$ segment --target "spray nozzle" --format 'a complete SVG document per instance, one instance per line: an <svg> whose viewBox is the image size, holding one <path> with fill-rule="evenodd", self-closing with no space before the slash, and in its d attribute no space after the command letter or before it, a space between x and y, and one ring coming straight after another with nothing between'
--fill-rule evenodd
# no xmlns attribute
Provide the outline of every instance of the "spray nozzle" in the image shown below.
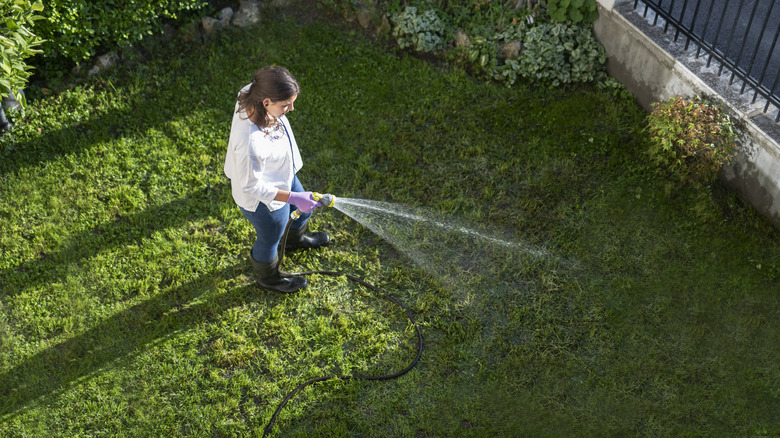
<svg viewBox="0 0 780 438"><path fill-rule="evenodd" d="M333 207L336 201L336 197L331 194L321 194L313 191L311 196L314 201L318 201L322 206L329 207ZM296 209L296 210L292 212L290 216L292 220L296 220L300 217L302 213L300 209Z"/></svg>
<svg viewBox="0 0 780 438"><path fill-rule="evenodd" d="M335 205L336 197L331 194L321 194L313 191L312 195L312 199L319 202L323 206L328 207L332 207Z"/></svg>

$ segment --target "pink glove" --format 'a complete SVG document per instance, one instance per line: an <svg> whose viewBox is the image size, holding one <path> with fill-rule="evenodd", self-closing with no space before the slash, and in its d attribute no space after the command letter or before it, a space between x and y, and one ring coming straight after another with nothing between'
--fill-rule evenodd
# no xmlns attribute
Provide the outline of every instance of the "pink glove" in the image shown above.
<svg viewBox="0 0 780 438"><path fill-rule="evenodd" d="M316 208L321 206L320 202L312 200L312 192L308 192L290 192L288 203L295 205L299 209L304 213L310 213Z"/></svg>

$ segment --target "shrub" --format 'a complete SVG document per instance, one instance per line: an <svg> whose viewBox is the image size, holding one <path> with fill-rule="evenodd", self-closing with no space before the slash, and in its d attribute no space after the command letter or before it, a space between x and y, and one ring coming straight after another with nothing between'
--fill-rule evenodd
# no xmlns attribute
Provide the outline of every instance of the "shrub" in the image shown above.
<svg viewBox="0 0 780 438"><path fill-rule="evenodd" d="M495 33L487 38L478 36L473 38L469 47L465 49L467 55L466 60L472 72L478 74L482 73L486 76L510 86L515 82L518 76L523 76L518 60L498 60L498 54L501 44L513 41L522 41L528 29L524 22L520 21L515 25L500 32Z"/></svg>
<svg viewBox="0 0 780 438"><path fill-rule="evenodd" d="M591 23L598 18L597 4L596 0L548 0L548 14L553 21L561 23L569 22L576 23Z"/></svg>
<svg viewBox="0 0 780 438"><path fill-rule="evenodd" d="M733 125L728 115L722 111L720 107L706 100L697 97L689 102L678 96L667 100L653 104L654 109L648 117L648 131L651 139L649 153L658 166L674 176L681 183L705 184L713 181L721 167L730 162L737 150L736 137Z"/></svg>
<svg viewBox="0 0 780 438"><path fill-rule="evenodd" d="M423 52L433 52L443 49L446 41L446 26L435 10L431 9L418 13L418 9L413 6L406 6L402 12L393 14L391 19L394 24L392 33L401 48L411 47L415 50Z"/></svg>
<svg viewBox="0 0 780 438"><path fill-rule="evenodd" d="M521 41L529 26L540 13L538 4L523 0L523 3L477 0L473 7L458 6L451 4L447 8L456 16L453 20L463 34L469 34L468 42L465 46L457 47L447 54L448 58L465 67L471 74L497 80L511 86L514 82L518 74L510 68L506 68L499 58L500 47L504 44L515 41ZM520 9L515 7L520 4Z"/></svg>
<svg viewBox="0 0 780 438"><path fill-rule="evenodd" d="M501 75L509 80L518 74L532 81L554 86L572 83L600 82L606 78L605 67L607 56L604 49L595 38L590 28L574 24L554 23L542 23L532 27L523 35L523 54L517 61L507 61L500 71Z"/></svg>
<svg viewBox="0 0 780 438"><path fill-rule="evenodd" d="M607 57L605 50L597 41L593 35L591 28L560 23L553 24L544 23L529 30L524 39L525 50L521 62L526 76L534 80L546 82L556 86L576 82L592 82L598 80L603 73Z"/></svg>
<svg viewBox="0 0 780 438"><path fill-rule="evenodd" d="M607 56L604 49L594 37L591 26L572 22L558 23L549 22L540 5L535 2L516 3L487 0L477 0L474 4L457 6L447 2L446 9L450 14L449 19L470 33L469 43L447 51L447 57L466 68L471 74L496 80L510 86L520 78L551 86L559 86L572 83L600 83L607 79L605 68ZM395 26L393 34L401 48L411 47L416 51L432 52L443 48L446 27L433 8L420 15L416 7L408 6L403 11L392 15ZM500 59L498 50L503 44L517 41L523 49L517 59ZM590 10L588 4L565 3L572 11L578 7ZM522 9L514 8L519 3ZM591 15L584 15L582 21Z"/></svg>
<svg viewBox="0 0 780 438"><path fill-rule="evenodd" d="M43 4L39 1L32 3L28 0L13 0L0 4L0 15L5 18L0 23L0 68L2 68L2 75L0 75L0 99L13 95L19 102L24 102L23 95L17 92L25 87L28 79L31 74L31 67L25 63L25 59L36 53L42 52L36 48L43 41L31 31L34 21L43 18L36 13L43 11Z"/></svg>
<svg viewBox="0 0 780 438"><path fill-rule="evenodd" d="M46 19L36 24L41 36L47 40L44 46L44 57L64 57L76 62L93 57L99 47L108 50L124 45L136 43L160 27L160 18L176 18L180 12L199 9L205 5L205 0L50 0L44 13Z"/></svg>

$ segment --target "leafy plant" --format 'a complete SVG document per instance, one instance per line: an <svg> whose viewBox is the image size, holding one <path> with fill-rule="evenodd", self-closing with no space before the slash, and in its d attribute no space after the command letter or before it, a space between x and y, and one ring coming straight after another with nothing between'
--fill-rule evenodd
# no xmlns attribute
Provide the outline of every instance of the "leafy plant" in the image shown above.
<svg viewBox="0 0 780 438"><path fill-rule="evenodd" d="M176 18L181 12L200 9L206 4L204 0L135 0L128 2L118 2L111 0L53 0L48 2L44 20L39 25L41 36L47 40L44 49L45 57L63 57L76 62L95 56L98 47L109 50L123 45L136 43L160 27L160 18Z"/></svg>
<svg viewBox="0 0 780 438"><path fill-rule="evenodd" d="M648 117L648 131L651 137L650 155L657 165L671 173L682 183L708 183L715 179L718 171L723 165L730 162L737 150L736 137L733 124L728 115L720 107L698 96L689 101L677 96L670 99L653 104L654 109Z"/></svg>
<svg viewBox="0 0 780 438"><path fill-rule="evenodd" d="M411 6L406 6L403 11L392 15L391 20L394 24L392 33L401 48L405 48L410 47L417 51L428 52L433 52L444 48L446 32L446 27L443 21L434 9L429 9L423 12L418 12L417 7Z"/></svg>
<svg viewBox="0 0 780 438"><path fill-rule="evenodd" d="M521 20L500 32L496 32L489 37L477 37L473 38L469 47L465 48L466 56L466 64L473 73L480 74L499 81L509 86L513 84L518 76L522 76L518 61L513 59L498 60L499 47L503 44L512 41L522 41L529 27Z"/></svg>
<svg viewBox="0 0 780 438"><path fill-rule="evenodd" d="M533 22L539 11L537 6L530 7L523 3L518 10L516 2L488 1L482 0L477 2L471 7L449 4L446 10L454 14L453 23L459 30L456 34L468 35L452 50L446 55L450 60L462 66L472 74L483 77L496 79L510 86L515 80L505 81L497 73L502 66L502 57L499 53L503 44L514 41L519 43L522 39L524 33Z"/></svg>
<svg viewBox="0 0 780 438"><path fill-rule="evenodd" d="M357 2L350 0L318 0L321 5L346 17L359 11L360 9Z"/></svg>
<svg viewBox="0 0 780 438"><path fill-rule="evenodd" d="M477 0L466 2L451 0L439 0L423 12L416 6L405 6L403 10L397 1L387 8L396 11L390 15L394 26L392 33L401 48L410 47L417 51L432 53L442 50L445 57L477 77L487 78L511 86L521 78L555 87L572 83L592 83L601 84L608 79L605 70L606 52L594 37L590 23L597 18L596 0L554 0L547 2L532 0L505 1L499 0ZM499 55L502 45L517 44L520 54L516 58ZM449 25L456 30L455 47L445 48ZM346 0L320 0L327 4L340 4Z"/></svg>
<svg viewBox="0 0 780 438"><path fill-rule="evenodd" d="M604 69L607 56L604 49L595 38L590 28L572 24L556 23L544 23L533 27L526 32L523 41L524 50L523 55L518 61L517 71L530 80L549 84L553 86L558 86L563 84L595 82L603 80L606 76Z"/></svg>
<svg viewBox="0 0 780 438"><path fill-rule="evenodd" d="M466 6L458 8L468 15L466 20L460 20L459 25L464 25L465 28L472 32L483 29L488 33L499 31L512 24L512 20L520 15L522 10L514 8L514 4L506 3L500 0L479 0L474 3L473 8Z"/></svg>
<svg viewBox="0 0 780 438"><path fill-rule="evenodd" d="M0 68L2 68L2 75L0 75L0 99L13 95L17 101L24 102L23 94L17 92L26 86L28 79L31 74L32 67L26 64L25 59L37 53L42 53L37 47L42 43L42 39L31 31L34 21L43 18L36 13L43 11L43 4L39 1L32 3L28 0L16 0L0 3L0 14L5 18L0 23Z"/></svg>
<svg viewBox="0 0 780 438"><path fill-rule="evenodd" d="M548 0L548 13L553 21L561 23L567 22L578 23L590 23L594 21L598 18L597 4L596 0Z"/></svg>

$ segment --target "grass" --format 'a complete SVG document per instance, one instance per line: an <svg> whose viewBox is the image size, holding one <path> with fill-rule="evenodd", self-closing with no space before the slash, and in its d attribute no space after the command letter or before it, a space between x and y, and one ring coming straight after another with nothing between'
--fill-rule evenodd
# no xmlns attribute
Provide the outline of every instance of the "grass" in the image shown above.
<svg viewBox="0 0 780 438"><path fill-rule="evenodd" d="M312 385L290 401L276 423L275 436L771 436L780 434L779 304L780 254L776 229L718 184L704 202L693 192L666 193L666 182L647 165L643 113L631 100L589 87L548 90L522 86L512 89L478 82L457 71L441 68L320 20L300 22L279 13L253 29L231 31L187 50L156 48L156 56L32 104L26 119L0 139L0 436L259 436L282 397L304 380L333 373L384 374L403 369L415 355L415 333L401 312L383 299L340 278L314 276L304 292L289 297L264 291L254 286L247 255L254 233L233 203L222 168L235 94L261 65L284 64L300 79L303 90L290 117L306 162L299 176L307 188L340 196L395 202L500 232L503 238L548 251L550 257L530 258L482 247L491 263L454 284L411 263L401 252L336 210L317 210L311 228L330 231L337 243L328 249L293 253L286 260L286 270L337 269L366 278L409 306L422 326L426 349L418 366L402 378L388 382L334 381Z"/></svg>

